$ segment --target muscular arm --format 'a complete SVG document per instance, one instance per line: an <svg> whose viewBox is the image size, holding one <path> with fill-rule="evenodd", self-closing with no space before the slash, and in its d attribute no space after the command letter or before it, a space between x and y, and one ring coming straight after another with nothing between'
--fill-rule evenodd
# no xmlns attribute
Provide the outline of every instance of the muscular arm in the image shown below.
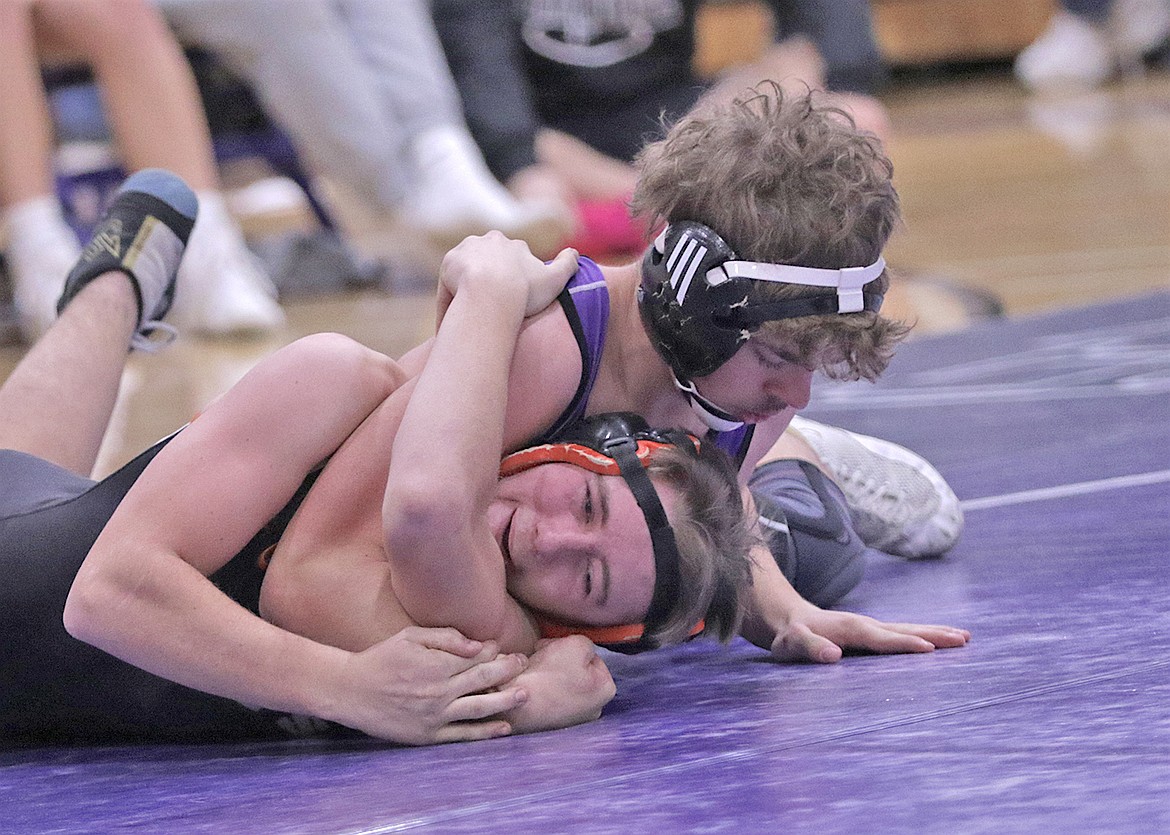
<svg viewBox="0 0 1170 835"><path fill-rule="evenodd" d="M568 251L546 266L532 256L525 245L496 234L467 240L446 256L443 267L443 286L456 289L395 437L383 507L384 531L393 587L401 604L417 623L454 625L475 637L497 637L505 647L530 651L537 635L529 619L506 591L502 556L487 522L486 511L495 494L499 460L503 448L509 373L513 352L534 284L553 289L538 306L561 289L576 267L576 256Z"/></svg>
<svg viewBox="0 0 1170 835"><path fill-rule="evenodd" d="M260 707L316 715L377 735L408 742L435 741L450 733L448 709L479 680L458 682L453 678L466 670L492 680L508 665L470 670L484 646L446 632L444 638L421 632L357 655L316 643L270 625L228 599L206 577L228 561L291 496L306 473L333 451L402 379L391 362L341 337L326 335L303 340L267 358L160 452L127 495L96 542L78 574L65 609L65 625L71 634L143 669L191 687ZM421 696L431 685L442 685L443 698L430 702L403 698L413 687Z"/></svg>

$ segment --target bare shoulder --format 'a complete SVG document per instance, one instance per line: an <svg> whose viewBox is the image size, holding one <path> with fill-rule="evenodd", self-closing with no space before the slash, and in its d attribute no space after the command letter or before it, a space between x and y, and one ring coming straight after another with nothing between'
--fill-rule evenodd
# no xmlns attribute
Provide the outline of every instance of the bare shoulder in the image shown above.
<svg viewBox="0 0 1170 835"><path fill-rule="evenodd" d="M392 395L400 373L389 359L345 337L325 333L295 341L264 359L159 452L128 494L110 525L123 518L139 538L147 536L140 531L162 517L170 520L166 526L155 525L150 535L160 546L184 555L184 559L209 574L242 548L261 526L280 510L301 485L306 475L338 450L372 412Z"/></svg>
<svg viewBox="0 0 1170 835"><path fill-rule="evenodd" d="M326 381L333 380L335 384L351 384L358 381L371 385L384 383L394 389L405 381L405 374L399 363L349 337L336 333L318 333L301 338L278 350L265 363L270 374L283 375L295 368L295 377L311 376Z"/></svg>
<svg viewBox="0 0 1170 835"><path fill-rule="evenodd" d="M518 339L510 374L508 407L505 429L505 445L510 449L516 448L549 428L570 404L579 386L583 367L580 348L565 313L558 303L527 319Z"/></svg>
<svg viewBox="0 0 1170 835"><path fill-rule="evenodd" d="M270 457L280 452L279 459L298 462L293 466L313 465L334 451L352 431L402 384L405 376L394 361L341 334L323 333L299 339L262 360L228 391L205 409L184 435L182 446L198 443L209 450L234 450L234 454Z"/></svg>
<svg viewBox="0 0 1170 835"><path fill-rule="evenodd" d="M556 366L558 370L581 370L581 356L576 337L561 304L553 304L525 321L518 339L516 354L527 360L541 359L541 365L548 364Z"/></svg>

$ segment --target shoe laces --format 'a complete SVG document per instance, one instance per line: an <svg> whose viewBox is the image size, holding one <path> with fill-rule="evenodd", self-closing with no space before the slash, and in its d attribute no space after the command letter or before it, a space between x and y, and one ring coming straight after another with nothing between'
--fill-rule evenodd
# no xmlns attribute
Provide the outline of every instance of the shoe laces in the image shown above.
<svg viewBox="0 0 1170 835"><path fill-rule="evenodd" d="M868 449L845 435L835 446L829 464L848 502L855 525L864 538L890 544L904 538L933 517L940 507L940 498L931 481L908 464L886 458Z"/></svg>
<svg viewBox="0 0 1170 835"><path fill-rule="evenodd" d="M131 349L147 353L156 353L174 342L178 335L178 330L173 326L165 322L155 320L144 323L131 340Z"/></svg>

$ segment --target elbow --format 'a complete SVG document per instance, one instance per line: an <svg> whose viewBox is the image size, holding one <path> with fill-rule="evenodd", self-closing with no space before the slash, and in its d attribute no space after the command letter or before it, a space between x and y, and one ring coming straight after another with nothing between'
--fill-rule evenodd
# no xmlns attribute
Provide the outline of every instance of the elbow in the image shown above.
<svg viewBox="0 0 1170 835"><path fill-rule="evenodd" d="M83 565L72 585L66 600L63 615L63 625L70 636L86 643L95 644L96 639L102 632L102 616L109 611L109 595L106 583Z"/></svg>
<svg viewBox="0 0 1170 835"><path fill-rule="evenodd" d="M317 333L299 339L281 350L281 354L292 374L328 383L327 391L348 390L355 396L381 401L406 382L406 373L397 362L345 336L334 333Z"/></svg>
<svg viewBox="0 0 1170 835"><path fill-rule="evenodd" d="M452 503L439 484L415 481L407 484L398 484L387 489L384 499L382 519L384 539L388 553L392 559L404 559L419 554L434 550L435 540L441 538L454 527L452 519L466 518L459 515L463 512L456 502Z"/></svg>
<svg viewBox="0 0 1170 835"><path fill-rule="evenodd" d="M110 652L110 641L121 631L125 631L134 620L132 616L133 604L144 596L144 579L141 572L126 573L120 566L106 565L95 548L82 564L70 588L63 611L63 625L67 632L76 639Z"/></svg>

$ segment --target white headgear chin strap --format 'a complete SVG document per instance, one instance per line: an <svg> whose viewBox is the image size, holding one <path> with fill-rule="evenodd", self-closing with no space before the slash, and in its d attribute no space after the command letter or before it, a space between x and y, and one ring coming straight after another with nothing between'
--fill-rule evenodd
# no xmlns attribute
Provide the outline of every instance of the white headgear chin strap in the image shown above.
<svg viewBox="0 0 1170 835"><path fill-rule="evenodd" d="M698 393L693 383L689 382L683 383L672 371L672 376L675 386L686 395L692 409L695 413L710 429L720 432L727 432L736 430L744 425L742 421L736 421L732 415Z"/></svg>

